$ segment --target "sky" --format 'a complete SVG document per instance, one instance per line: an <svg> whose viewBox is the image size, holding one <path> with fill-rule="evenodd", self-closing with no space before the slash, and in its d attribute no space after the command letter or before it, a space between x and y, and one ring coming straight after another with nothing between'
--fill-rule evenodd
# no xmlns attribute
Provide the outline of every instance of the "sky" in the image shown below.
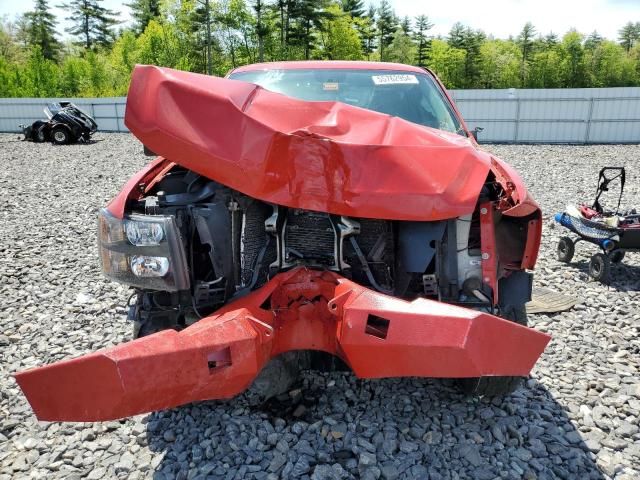
<svg viewBox="0 0 640 480"><path fill-rule="evenodd" d="M453 24L459 22L493 35L497 38L504 38L517 35L527 21L531 21L539 34L555 33L560 36L572 28L587 34L596 30L603 36L610 39L617 39L619 28L629 21L640 22L640 0L454 0L390 0L397 14L402 17L406 15L414 17L420 14L426 14L434 25L431 34L446 36ZM0 17L7 15L11 21L16 15L32 9L32 0L0 0ZM121 12L120 18L125 24L130 21L129 9L124 4L131 0L103 0L103 6ZM54 6L65 0L49 0L52 10L59 17L61 34L68 23L63 20L67 13Z"/></svg>

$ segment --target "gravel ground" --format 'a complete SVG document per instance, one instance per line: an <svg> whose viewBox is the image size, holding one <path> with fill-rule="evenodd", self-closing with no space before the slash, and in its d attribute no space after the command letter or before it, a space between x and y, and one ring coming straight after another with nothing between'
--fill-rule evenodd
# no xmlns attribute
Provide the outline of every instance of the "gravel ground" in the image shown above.
<svg viewBox="0 0 640 480"><path fill-rule="evenodd" d="M347 374L306 374L299 387L282 400L253 408L244 396L231 402L208 402L114 422L83 424L37 422L10 373L114 344L131 336L123 305L129 293L125 287L106 281L99 272L95 241L96 212L146 160L138 143L129 135L100 134L96 144L60 147L17 142L16 135L0 135L0 295L0 478L226 478L308 478L315 479L363 478L478 479L509 478L633 479L640 477L640 339L640 255L630 255L622 266L616 266L610 288L590 281L585 271L593 248L580 244L572 266L560 265L555 259L555 246L562 229L552 228L552 215L570 201L592 198L600 166L624 164L631 170L625 204L640 206L640 146L489 146L491 150L515 165L546 212L543 243L536 284L581 297L582 303L570 313L531 316L534 328L551 333L554 338L524 388L501 401L463 398L448 382L414 379L359 381Z"/></svg>

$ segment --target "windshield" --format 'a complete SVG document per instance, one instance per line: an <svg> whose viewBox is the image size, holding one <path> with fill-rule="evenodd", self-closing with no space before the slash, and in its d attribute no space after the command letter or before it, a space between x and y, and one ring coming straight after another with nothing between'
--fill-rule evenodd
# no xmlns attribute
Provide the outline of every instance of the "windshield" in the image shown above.
<svg viewBox="0 0 640 480"><path fill-rule="evenodd" d="M395 116L414 123L454 133L465 134L457 118L439 87L430 75L389 70L308 69L282 69L231 73L230 78L257 84L268 90L307 101L336 101Z"/></svg>

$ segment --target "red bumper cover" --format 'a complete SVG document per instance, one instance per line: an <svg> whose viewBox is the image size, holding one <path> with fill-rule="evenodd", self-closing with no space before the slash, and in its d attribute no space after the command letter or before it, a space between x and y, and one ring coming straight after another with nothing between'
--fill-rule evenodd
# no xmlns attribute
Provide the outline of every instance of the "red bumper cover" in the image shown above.
<svg viewBox="0 0 640 480"><path fill-rule="evenodd" d="M276 276L262 287L180 332L170 330L80 357L17 373L16 378L40 421L94 421L118 418L202 400L234 397L247 388L270 359L285 351L307 349L326 351L342 358L360 378L409 376L432 377L473 377L485 375L527 375L549 341L548 335L484 313L423 299L408 302L372 291L331 272L297 269Z"/></svg>

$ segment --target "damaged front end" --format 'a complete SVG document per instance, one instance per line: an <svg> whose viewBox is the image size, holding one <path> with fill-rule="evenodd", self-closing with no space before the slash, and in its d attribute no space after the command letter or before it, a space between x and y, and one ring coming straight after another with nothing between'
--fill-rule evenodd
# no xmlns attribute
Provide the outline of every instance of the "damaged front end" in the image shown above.
<svg viewBox="0 0 640 480"><path fill-rule="evenodd" d="M408 376L473 379L475 394L480 380L526 377L551 337L531 329L514 312L531 298L532 274L540 244L541 214L518 175L508 165L479 150L469 139L338 102L305 102L266 91L252 84L143 66L135 71L127 106L126 126L150 149L162 155L137 174L99 216L99 244L103 270L110 278L136 288L128 311L137 340L77 358L18 373L15 377L40 420L89 421L112 419L202 400L234 397L252 385L266 384L273 394L280 387L265 368L286 358L288 365L311 366L317 352L337 360L363 379ZM205 114L225 118L225 122L202 122Z"/></svg>

